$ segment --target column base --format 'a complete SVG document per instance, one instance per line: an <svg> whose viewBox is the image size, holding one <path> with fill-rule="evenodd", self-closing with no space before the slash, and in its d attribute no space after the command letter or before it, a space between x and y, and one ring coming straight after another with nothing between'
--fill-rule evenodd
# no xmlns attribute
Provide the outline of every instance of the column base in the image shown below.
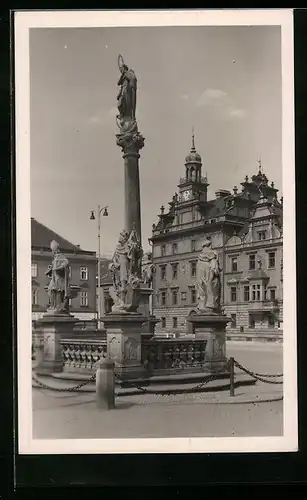
<svg viewBox="0 0 307 500"><path fill-rule="evenodd" d="M203 339L206 343L205 353L206 359L210 364L212 371L224 369L228 368L228 364L226 356L226 326L230 319L224 314L196 314L189 317L188 320L192 323L196 339Z"/></svg>
<svg viewBox="0 0 307 500"><path fill-rule="evenodd" d="M135 313L117 314L111 313L101 318L104 324L107 332L107 357L115 362L115 373L122 379L140 378L145 374L145 370L142 364L141 354L142 332L142 326L149 319L142 315Z"/></svg>
<svg viewBox="0 0 307 500"><path fill-rule="evenodd" d="M36 369L37 374L44 375L55 373L59 373L63 371L63 361L61 341L67 334L71 334L74 326L78 319L68 314L64 315L60 314L54 315L48 313L39 320L37 322L43 334L44 341L43 342L43 348L42 359Z"/></svg>

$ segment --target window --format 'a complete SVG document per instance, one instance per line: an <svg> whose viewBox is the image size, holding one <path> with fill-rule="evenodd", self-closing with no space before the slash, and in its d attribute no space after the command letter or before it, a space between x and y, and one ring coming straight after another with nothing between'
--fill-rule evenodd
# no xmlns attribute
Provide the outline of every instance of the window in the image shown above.
<svg viewBox="0 0 307 500"><path fill-rule="evenodd" d="M252 301L255 301L256 299L256 285L252 285Z"/></svg>
<svg viewBox="0 0 307 500"><path fill-rule="evenodd" d="M259 301L260 301L260 285L256 285L256 300Z"/></svg>
<svg viewBox="0 0 307 500"><path fill-rule="evenodd" d="M276 298L276 293L275 289L270 289L270 300L274 301Z"/></svg>
<svg viewBox="0 0 307 500"><path fill-rule="evenodd" d="M178 250L178 246L177 243L173 243L172 248L172 252L173 254L177 254Z"/></svg>
<svg viewBox="0 0 307 500"><path fill-rule="evenodd" d="M258 240L260 241L265 240L266 234L266 232L264 231L259 231L258 234Z"/></svg>
<svg viewBox="0 0 307 500"><path fill-rule="evenodd" d="M173 305L177 305L178 301L178 292L177 290L173 290L172 293L172 303Z"/></svg>
<svg viewBox="0 0 307 500"><path fill-rule="evenodd" d="M164 330L166 327L166 319L167 318L163 317L161 319L161 326Z"/></svg>
<svg viewBox="0 0 307 500"><path fill-rule="evenodd" d="M161 280L165 280L166 278L166 265L162 265L161 267L160 265L160 276Z"/></svg>
<svg viewBox="0 0 307 500"><path fill-rule="evenodd" d="M268 321L268 326L271 327L275 327L275 320L274 316L270 315L269 314Z"/></svg>
<svg viewBox="0 0 307 500"><path fill-rule="evenodd" d="M196 288L194 287L192 288L191 289L191 301L193 304L196 303Z"/></svg>
<svg viewBox="0 0 307 500"><path fill-rule="evenodd" d="M249 328L255 328L255 321L253 316L251 315L249 315Z"/></svg>
<svg viewBox="0 0 307 500"><path fill-rule="evenodd" d="M191 262L191 277L196 277L196 270L197 262Z"/></svg>
<svg viewBox="0 0 307 500"><path fill-rule="evenodd" d="M230 292L231 290L231 302L236 302L237 300L237 291L236 287L231 287Z"/></svg>
<svg viewBox="0 0 307 500"><path fill-rule="evenodd" d="M88 305L88 292L81 292L80 295L80 306L83 307L87 307Z"/></svg>
<svg viewBox="0 0 307 500"><path fill-rule="evenodd" d="M236 328L236 314L231 314L231 328Z"/></svg>
<svg viewBox="0 0 307 500"><path fill-rule="evenodd" d="M73 305L72 304L72 299L70 297L69 302L69 306Z"/></svg>
<svg viewBox="0 0 307 500"><path fill-rule="evenodd" d="M32 304L33 306L38 305L38 290L36 289L32 289Z"/></svg>
<svg viewBox="0 0 307 500"><path fill-rule="evenodd" d="M81 280L85 281L88 280L88 268L86 267L80 267L80 280Z"/></svg>
<svg viewBox="0 0 307 500"><path fill-rule="evenodd" d="M255 268L256 256L254 255L249 255L249 270L255 270Z"/></svg>
<svg viewBox="0 0 307 500"><path fill-rule="evenodd" d="M31 266L31 277L35 278L36 276L37 278L37 265L36 263L32 263Z"/></svg>
<svg viewBox="0 0 307 500"><path fill-rule="evenodd" d="M250 300L250 290L249 285L245 285L247 286L244 286L244 301L247 302Z"/></svg>
<svg viewBox="0 0 307 500"><path fill-rule="evenodd" d="M275 268L275 252L269 252L268 256L269 260L269 262L268 267L271 268Z"/></svg>
<svg viewBox="0 0 307 500"><path fill-rule="evenodd" d="M184 301L186 300L187 296L186 292L181 292L181 300Z"/></svg>
<svg viewBox="0 0 307 500"><path fill-rule="evenodd" d="M194 252L196 249L196 240L192 239L194 240L191 240L191 252Z"/></svg>
<svg viewBox="0 0 307 500"><path fill-rule="evenodd" d="M166 305L166 290L162 290L164 291L161 291L161 305L164 306Z"/></svg>
<svg viewBox="0 0 307 500"><path fill-rule="evenodd" d="M172 264L172 278L173 280L177 280L178 276L178 264L176 263L177 264Z"/></svg>
<svg viewBox="0 0 307 500"><path fill-rule="evenodd" d="M178 324L178 318L177 317L173 317L173 328L177 328Z"/></svg>
<svg viewBox="0 0 307 500"><path fill-rule="evenodd" d="M231 260L231 268L232 272L237 272L238 270L238 266L237 257L232 257Z"/></svg>
<svg viewBox="0 0 307 500"><path fill-rule="evenodd" d="M165 245L162 245L161 248L161 256L165 256L166 252L166 248Z"/></svg>

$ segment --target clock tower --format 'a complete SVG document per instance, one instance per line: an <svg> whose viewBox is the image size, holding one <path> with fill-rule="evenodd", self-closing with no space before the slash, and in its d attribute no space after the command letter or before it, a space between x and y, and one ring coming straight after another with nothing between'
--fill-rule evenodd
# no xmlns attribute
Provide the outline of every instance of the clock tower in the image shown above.
<svg viewBox="0 0 307 500"><path fill-rule="evenodd" d="M192 146L190 152L185 160L185 177L181 178L178 186L179 190L179 203L184 203L195 200L207 202L207 189L209 185L207 181L207 177L202 177L202 161L201 157L195 148L195 141L194 132L193 130L192 139Z"/></svg>

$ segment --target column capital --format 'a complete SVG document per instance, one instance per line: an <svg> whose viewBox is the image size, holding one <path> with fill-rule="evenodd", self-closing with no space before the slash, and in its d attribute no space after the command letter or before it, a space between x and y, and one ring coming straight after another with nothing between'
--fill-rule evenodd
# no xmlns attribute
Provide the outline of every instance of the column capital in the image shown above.
<svg viewBox="0 0 307 500"><path fill-rule="evenodd" d="M129 155L132 156L140 157L139 152L144 146L144 142L145 140L143 136L138 132L135 133L117 134L117 138L116 142L119 147L121 147L123 154L124 152L124 157Z"/></svg>

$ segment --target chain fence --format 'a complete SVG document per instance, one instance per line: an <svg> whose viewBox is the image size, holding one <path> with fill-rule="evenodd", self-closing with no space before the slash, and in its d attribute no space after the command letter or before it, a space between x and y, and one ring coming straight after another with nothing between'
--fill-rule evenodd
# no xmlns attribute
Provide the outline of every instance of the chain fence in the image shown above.
<svg viewBox="0 0 307 500"><path fill-rule="evenodd" d="M50 390L57 392L77 392L88 384L95 381L96 377L96 373L94 373L89 379L72 387L68 388L61 388L47 385L39 380L33 375L32 376L32 381L34 381L40 388Z"/></svg>
<svg viewBox="0 0 307 500"><path fill-rule="evenodd" d="M130 389L132 387L144 394L167 396L172 395L179 395L196 392L209 383L220 378L219 374L213 374L209 376L204 380L193 387L187 387L184 389L171 389L157 390L149 389L131 381L122 379L119 375L115 373L115 378L123 384L129 384ZM39 388L63 393L66 392L77 392L84 387L96 380L96 372L88 379L78 384L68 388L64 388L51 386L39 380L32 374L32 380ZM283 377L283 373L273 374L261 374L247 369L234 359L233 362L235 367L236 367L254 379L267 384L276 384L280 385L284 382L281 380L267 380L274 378L279 378ZM114 396L120 396L117 392Z"/></svg>
<svg viewBox="0 0 307 500"><path fill-rule="evenodd" d="M275 384L279 385L283 384L283 380L267 380L267 378L279 378L284 376L280 373L276 374L260 374L256 372L253 372L242 366L238 361L234 360L234 365L242 371L244 372L253 378L264 383L271 384Z"/></svg>
<svg viewBox="0 0 307 500"><path fill-rule="evenodd" d="M179 395L187 393L191 393L196 391L204 386L210 382L217 379L217 375L211 375L204 381L191 388L181 389L183 390L173 389L160 391L156 390L149 390L141 386L130 381L128 382L130 386L134 387L142 392L146 394L167 396L172 395ZM119 375L115 374L115 378L116 378L123 383L127 383L127 381L123 380Z"/></svg>

